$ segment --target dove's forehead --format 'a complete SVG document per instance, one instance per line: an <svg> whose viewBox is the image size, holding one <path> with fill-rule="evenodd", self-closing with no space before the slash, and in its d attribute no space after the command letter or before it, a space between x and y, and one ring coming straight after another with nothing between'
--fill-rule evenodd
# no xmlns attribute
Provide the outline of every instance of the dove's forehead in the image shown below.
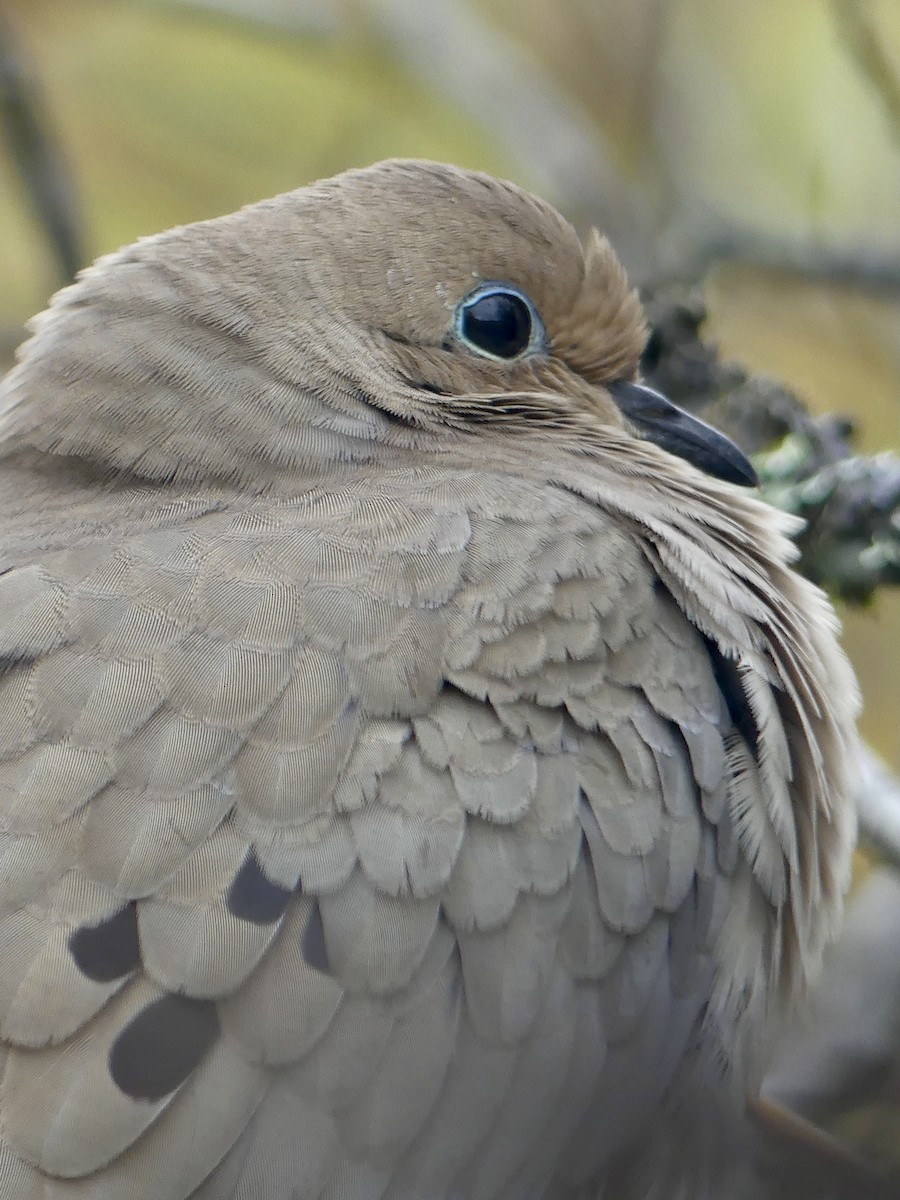
<svg viewBox="0 0 900 1200"><path fill-rule="evenodd" d="M552 206L510 183L443 164L397 160L346 173L271 201L270 215L281 219L283 236L329 264L352 304L354 289L366 303L450 308L480 280L495 279L514 283L550 309L570 305L584 279L584 252L575 230Z"/></svg>
<svg viewBox="0 0 900 1200"><path fill-rule="evenodd" d="M402 253L405 247L449 259L468 256L501 262L506 255L512 266L527 270L536 260L581 270L582 250L575 230L552 206L510 182L444 164L394 159L362 170L348 172L307 190L311 202L319 204L325 222L330 217L348 233L366 240L374 249L379 241L387 254Z"/></svg>

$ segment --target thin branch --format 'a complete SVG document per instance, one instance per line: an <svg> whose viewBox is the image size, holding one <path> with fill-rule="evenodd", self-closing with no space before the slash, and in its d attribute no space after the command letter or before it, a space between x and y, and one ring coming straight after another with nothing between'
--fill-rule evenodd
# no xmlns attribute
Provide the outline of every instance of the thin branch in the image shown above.
<svg viewBox="0 0 900 1200"><path fill-rule="evenodd" d="M701 280L716 262L724 260L739 261L761 267L792 271L812 279L862 286L868 290L894 296L900 293L900 252L896 246L883 243L876 238L863 238L843 244L825 244L811 227L808 235L787 236L750 227L728 219L712 206L707 206L695 198L690 206L677 205L667 228L662 235L658 255L661 266L660 277Z"/></svg>
<svg viewBox="0 0 900 1200"><path fill-rule="evenodd" d="M763 1096L751 1103L748 1114L754 1134L754 1163L758 1182L763 1185L766 1200L871 1200L888 1200L889 1195L895 1195L897 1180L815 1125L769 1097Z"/></svg>
<svg viewBox="0 0 900 1200"><path fill-rule="evenodd" d="M874 751L865 746L862 757L860 777L857 784L856 796L861 834L894 868L900 870L900 780Z"/></svg>
<svg viewBox="0 0 900 1200"><path fill-rule="evenodd" d="M74 184L65 159L52 134L50 123L44 111L40 89L34 72L26 62L23 50L9 22L0 11L0 127L6 134L13 163L23 181L32 205L51 243L64 280L70 280L84 261L79 220L76 211Z"/></svg>

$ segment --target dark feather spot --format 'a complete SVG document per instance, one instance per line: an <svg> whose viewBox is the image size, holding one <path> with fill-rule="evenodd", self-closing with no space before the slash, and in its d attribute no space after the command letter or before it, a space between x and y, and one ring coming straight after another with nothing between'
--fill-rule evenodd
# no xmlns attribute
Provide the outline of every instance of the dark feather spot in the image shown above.
<svg viewBox="0 0 900 1200"><path fill-rule="evenodd" d="M128 975L140 965L140 951L137 922L136 907L133 901L99 924L91 926L84 926L74 930L69 939L69 948L75 962L84 975L97 982L108 982Z"/></svg>
<svg viewBox="0 0 900 1200"><path fill-rule="evenodd" d="M135 1100L157 1101L168 1095L181 1085L199 1064L215 1041L219 1028L215 1004L206 1000L196 1000L168 993L148 1005L123 1029L111 1047L109 1058L110 1075L119 1089Z"/></svg>
<svg viewBox="0 0 900 1200"><path fill-rule="evenodd" d="M273 924L282 917L291 895L291 891L272 881L265 875L256 856L252 849L231 884L226 897L227 907L235 917L259 925Z"/></svg>
<svg viewBox="0 0 900 1200"><path fill-rule="evenodd" d="M32 665L38 659L34 655L23 652L19 655L13 654L0 655L0 675L4 675L20 667Z"/></svg>
<svg viewBox="0 0 900 1200"><path fill-rule="evenodd" d="M723 697L734 725L744 738L754 757L757 757L759 736L756 722L749 704L737 664L723 655L714 641L704 636L705 642L716 682Z"/></svg>
<svg viewBox="0 0 900 1200"><path fill-rule="evenodd" d="M324 930L319 905L315 904L309 918L303 935L301 948L305 960L309 966L325 974L330 974L330 968L325 941Z"/></svg>

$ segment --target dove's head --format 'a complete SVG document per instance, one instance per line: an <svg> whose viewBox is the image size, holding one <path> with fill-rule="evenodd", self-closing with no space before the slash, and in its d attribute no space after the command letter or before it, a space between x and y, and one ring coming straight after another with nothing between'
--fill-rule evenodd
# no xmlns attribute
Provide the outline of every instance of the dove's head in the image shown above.
<svg viewBox="0 0 900 1200"><path fill-rule="evenodd" d="M0 445L78 458L143 478L236 480L249 487L292 486L344 464L407 454L484 454L486 441L529 459L539 447L625 454L635 447L651 471L663 465L658 448L712 475L743 484L754 482L751 465L730 441L639 383L639 360L646 334L642 310L609 243L594 232L583 246L573 228L550 206L509 183L437 163L396 160L353 171L218 219L168 231L101 260L53 301L0 390Z"/></svg>

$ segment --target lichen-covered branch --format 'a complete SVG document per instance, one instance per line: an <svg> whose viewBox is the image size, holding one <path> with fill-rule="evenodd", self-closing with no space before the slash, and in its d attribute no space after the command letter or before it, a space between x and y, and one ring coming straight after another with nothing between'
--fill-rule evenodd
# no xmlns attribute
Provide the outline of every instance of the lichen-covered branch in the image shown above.
<svg viewBox="0 0 900 1200"><path fill-rule="evenodd" d="M794 394L778 382L750 375L737 364L721 361L715 348L699 335L706 312L698 290L666 285L646 297L653 331L645 354L644 369L648 379L678 403L692 409L725 430L755 458L763 494L775 505L803 517L807 526L798 538L803 572L838 598L851 603L867 603L878 587L900 585L900 458L890 452L868 457L854 453L852 422L840 416L813 418Z"/></svg>

